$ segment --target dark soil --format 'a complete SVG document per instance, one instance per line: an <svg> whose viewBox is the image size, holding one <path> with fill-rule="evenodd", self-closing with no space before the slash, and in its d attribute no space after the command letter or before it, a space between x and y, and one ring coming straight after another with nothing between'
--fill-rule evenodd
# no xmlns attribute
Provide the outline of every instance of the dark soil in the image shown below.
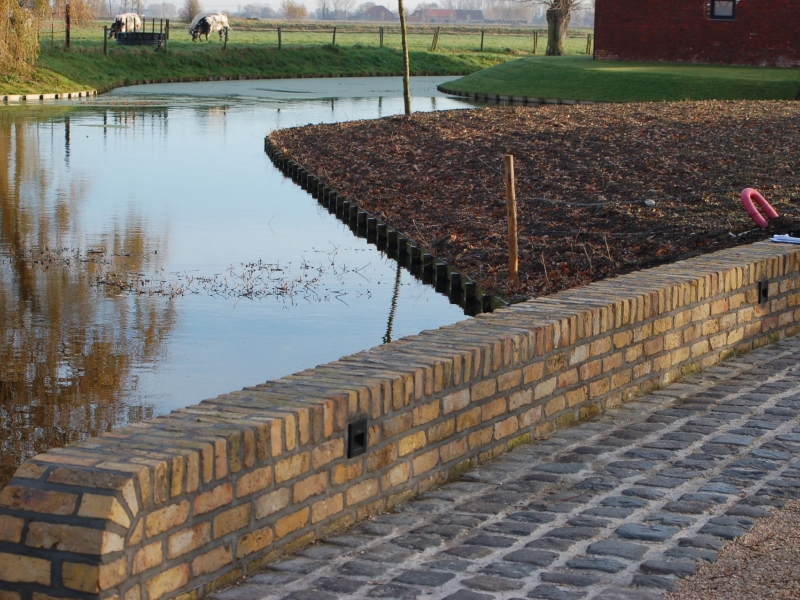
<svg viewBox="0 0 800 600"><path fill-rule="evenodd" d="M275 144L332 187L476 281L483 289L506 298L534 297L632 271L762 239L800 227L800 102L688 102L461 110L281 130L270 135ZM509 282L507 222L504 180L504 154L514 154L519 228L519 281ZM757 228L738 199L742 188L757 188L781 215L764 230Z"/></svg>

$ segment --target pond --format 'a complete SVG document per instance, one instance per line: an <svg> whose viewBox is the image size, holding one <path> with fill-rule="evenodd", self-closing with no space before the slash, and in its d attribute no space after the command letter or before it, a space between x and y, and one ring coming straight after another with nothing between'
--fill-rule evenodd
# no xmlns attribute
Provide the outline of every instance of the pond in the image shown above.
<svg viewBox="0 0 800 600"><path fill-rule="evenodd" d="M230 391L302 370L394 339L465 319L463 310L415 278L352 231L272 166L264 151L264 136L274 129L304 124L371 118L403 113L400 78L225 82L137 86L81 102L0 108L0 483L4 485L20 462L42 451ZM415 111L467 107L434 91L443 78L417 78L413 84Z"/></svg>

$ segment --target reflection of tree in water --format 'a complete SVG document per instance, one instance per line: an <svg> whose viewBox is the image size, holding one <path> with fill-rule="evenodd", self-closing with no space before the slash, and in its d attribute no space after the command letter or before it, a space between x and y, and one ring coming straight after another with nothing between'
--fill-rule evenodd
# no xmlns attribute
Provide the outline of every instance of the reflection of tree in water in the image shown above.
<svg viewBox="0 0 800 600"><path fill-rule="evenodd" d="M157 360L163 341L175 324L174 306L163 298L107 297L93 283L100 270L114 267L103 261L72 260L55 264L32 259L48 248L64 248L80 238L75 232L80 229L78 206L82 191L70 185L56 191L46 167L41 163L36 121L12 115L0 113L0 488L7 482L21 461L46 449L107 431L119 423L140 420L152 415L152 406L127 406L125 400L138 386L132 367ZM158 243L148 236L141 218L131 217L117 230L106 233L98 242L110 257L125 256L126 267L133 270L147 269Z"/></svg>

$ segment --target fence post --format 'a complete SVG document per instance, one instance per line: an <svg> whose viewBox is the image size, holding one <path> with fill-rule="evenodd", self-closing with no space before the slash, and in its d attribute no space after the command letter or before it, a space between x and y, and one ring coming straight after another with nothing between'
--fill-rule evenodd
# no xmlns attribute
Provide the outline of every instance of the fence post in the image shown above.
<svg viewBox="0 0 800 600"><path fill-rule="evenodd" d="M483 52L484 50L484 40L485 30L481 30L481 37L480 52Z"/></svg>
<svg viewBox="0 0 800 600"><path fill-rule="evenodd" d="M334 47L336 43L336 33L337 27L335 27L333 28L332 47Z"/></svg>
<svg viewBox="0 0 800 600"><path fill-rule="evenodd" d="M227 50L228 36L228 30L227 26L224 30L224 41L222 50L225 51Z"/></svg>
<svg viewBox="0 0 800 600"><path fill-rule="evenodd" d="M591 54L592 38L593 37L591 33L590 33L588 34L587 35L587 42L586 53L587 55Z"/></svg>
<svg viewBox="0 0 800 600"><path fill-rule="evenodd" d="M70 5L67 3L65 6L65 45L68 50L70 47Z"/></svg>
<svg viewBox="0 0 800 600"><path fill-rule="evenodd" d="M167 45L169 37L169 19L166 19L165 27L164 44L164 51L166 54L167 50Z"/></svg>
<svg viewBox="0 0 800 600"><path fill-rule="evenodd" d="M509 281L516 281L518 277L518 258L517 235L517 213L515 191L514 162L513 155L504 155L505 163L505 179L507 210L508 226L509 264Z"/></svg>
<svg viewBox="0 0 800 600"><path fill-rule="evenodd" d="M383 48L384 42L384 29L382 25L379 29L380 48Z"/></svg>
<svg viewBox="0 0 800 600"><path fill-rule="evenodd" d="M277 33L278 31L278 49L280 50L282 46L282 35L281 26L278 26Z"/></svg>
<svg viewBox="0 0 800 600"><path fill-rule="evenodd" d="M103 28L104 32L103 37L103 52L104 56L107 55L107 51L108 27L106 24Z"/></svg>
<svg viewBox="0 0 800 600"><path fill-rule="evenodd" d="M535 29L533 32L533 55L537 54L538 38L538 33Z"/></svg>

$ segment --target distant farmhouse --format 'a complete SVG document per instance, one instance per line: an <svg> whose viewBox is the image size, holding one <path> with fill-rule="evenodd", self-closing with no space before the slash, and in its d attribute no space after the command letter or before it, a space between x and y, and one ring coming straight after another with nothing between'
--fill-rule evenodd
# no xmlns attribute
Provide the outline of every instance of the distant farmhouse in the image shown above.
<svg viewBox="0 0 800 600"><path fill-rule="evenodd" d="M361 21L388 22L397 21L400 17L383 6L375 5L355 16L354 18Z"/></svg>
<svg viewBox="0 0 800 600"><path fill-rule="evenodd" d="M408 23L427 23L450 24L460 24L481 23L485 21L482 10L466 10L432 9L428 8L424 9L417 8L408 18Z"/></svg>
<svg viewBox="0 0 800 600"><path fill-rule="evenodd" d="M685 62L742 65L800 67L800 0L674 0L655 2L644 2L640 0L595 0L595 58L611 60Z"/></svg>

